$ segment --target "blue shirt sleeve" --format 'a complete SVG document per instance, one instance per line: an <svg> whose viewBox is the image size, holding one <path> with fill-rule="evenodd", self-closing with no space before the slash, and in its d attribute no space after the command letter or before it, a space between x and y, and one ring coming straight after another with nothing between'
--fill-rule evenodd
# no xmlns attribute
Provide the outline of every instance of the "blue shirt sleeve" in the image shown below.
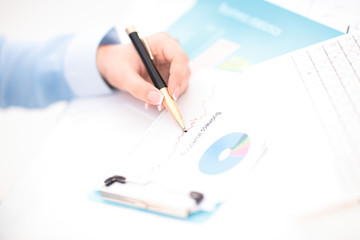
<svg viewBox="0 0 360 240"><path fill-rule="evenodd" d="M10 41L4 38L0 37L0 107L5 108L11 106L20 106L30 108L36 108L48 106L50 104L62 100L68 101L77 97L97 96L111 93L111 90L101 77L96 64L96 55L97 49L100 44L112 44L119 43L115 29L101 27L83 31L75 35L68 35L55 38L45 43L35 43Z"/></svg>

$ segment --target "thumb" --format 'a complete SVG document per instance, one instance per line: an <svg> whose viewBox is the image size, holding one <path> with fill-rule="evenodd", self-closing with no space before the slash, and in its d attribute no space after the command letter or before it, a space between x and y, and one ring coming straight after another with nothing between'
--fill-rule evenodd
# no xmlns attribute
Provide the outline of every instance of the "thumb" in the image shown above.
<svg viewBox="0 0 360 240"><path fill-rule="evenodd" d="M144 80L141 76L136 73L135 73L127 77L132 81L128 81L125 90L135 97L145 102L146 103L157 106L162 104L163 98L163 96L159 90L150 83Z"/></svg>

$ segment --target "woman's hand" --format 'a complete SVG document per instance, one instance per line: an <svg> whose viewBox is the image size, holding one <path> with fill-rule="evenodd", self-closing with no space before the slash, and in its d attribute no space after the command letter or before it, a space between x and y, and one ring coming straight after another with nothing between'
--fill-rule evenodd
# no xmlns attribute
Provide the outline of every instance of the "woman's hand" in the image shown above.
<svg viewBox="0 0 360 240"><path fill-rule="evenodd" d="M133 45L130 43L126 44L99 46L97 56L97 63L100 73L110 85L123 91L128 92L137 98L145 102L146 108L152 105L157 105L161 110L162 106L163 97L160 91L153 85L145 67L140 58ZM186 91L191 72L189 66L189 59L187 55L182 49L178 41L170 36L166 33L156 33L145 38L151 50L154 60L155 65L168 86L169 93L175 100Z"/></svg>

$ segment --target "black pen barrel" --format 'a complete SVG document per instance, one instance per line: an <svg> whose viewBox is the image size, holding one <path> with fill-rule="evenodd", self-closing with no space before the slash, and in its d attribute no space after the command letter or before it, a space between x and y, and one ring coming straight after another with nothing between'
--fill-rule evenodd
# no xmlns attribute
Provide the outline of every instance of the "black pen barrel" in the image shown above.
<svg viewBox="0 0 360 240"><path fill-rule="evenodd" d="M153 82L154 86L159 89L166 87L166 84L158 71L150 57L150 56L144 45L138 35L136 31L129 33L129 36L132 42L141 58L142 61L145 66L150 77Z"/></svg>

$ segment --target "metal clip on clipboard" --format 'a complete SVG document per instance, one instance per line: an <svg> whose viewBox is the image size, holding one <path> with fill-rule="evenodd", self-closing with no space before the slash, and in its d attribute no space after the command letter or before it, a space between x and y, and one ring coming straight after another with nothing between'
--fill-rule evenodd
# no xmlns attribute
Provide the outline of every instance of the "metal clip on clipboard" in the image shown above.
<svg viewBox="0 0 360 240"><path fill-rule="evenodd" d="M135 207L178 217L186 218L192 213L199 211L199 205L204 197L202 193L192 191L186 193L169 189L153 182L147 183L143 183L126 180L126 177L116 175L109 178L104 181L105 186L100 189L102 198L111 201L116 202Z"/></svg>

